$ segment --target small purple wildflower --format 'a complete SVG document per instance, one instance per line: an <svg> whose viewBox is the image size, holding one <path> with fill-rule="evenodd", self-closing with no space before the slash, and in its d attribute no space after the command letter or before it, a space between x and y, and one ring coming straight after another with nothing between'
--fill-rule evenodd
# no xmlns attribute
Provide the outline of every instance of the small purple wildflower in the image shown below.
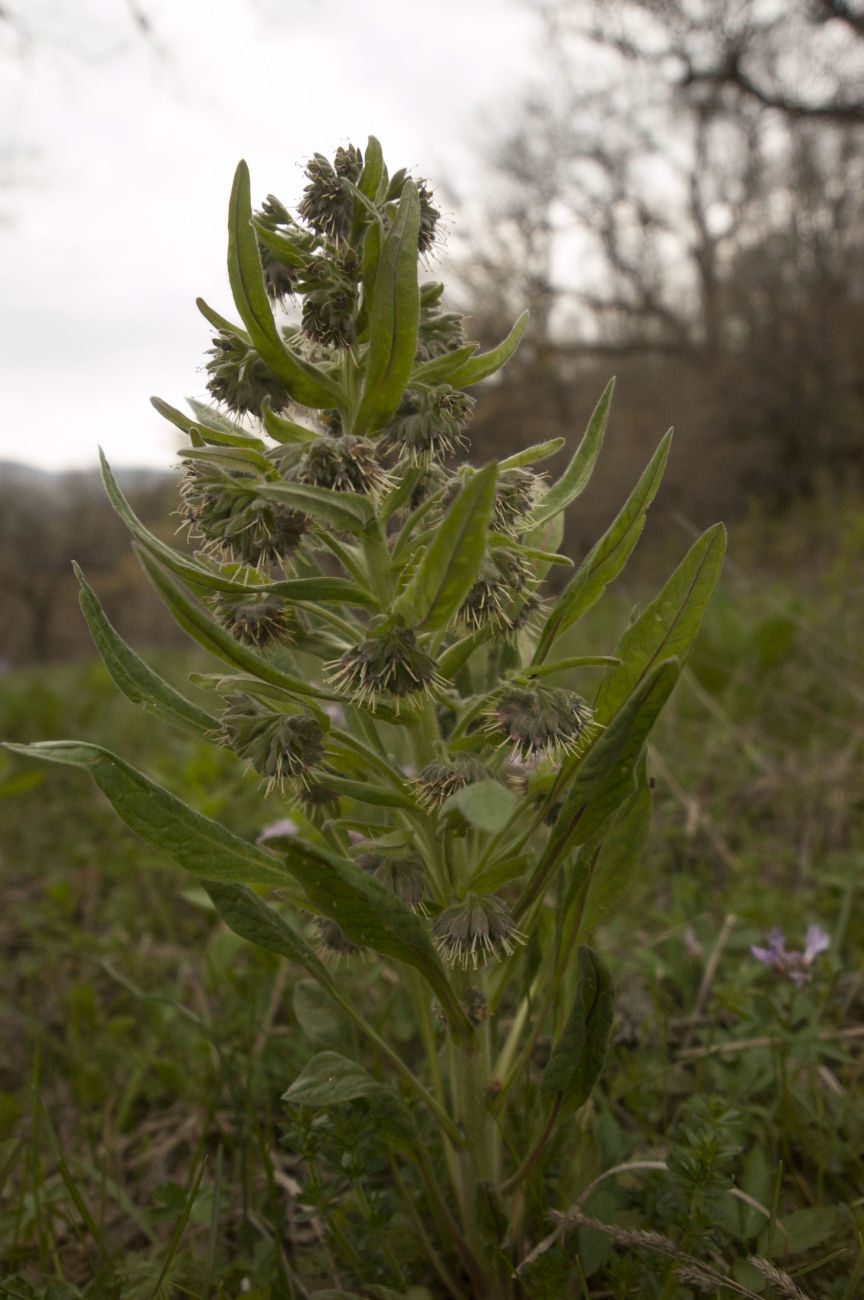
<svg viewBox="0 0 864 1300"><path fill-rule="evenodd" d="M288 838L298 833L299 827L292 819L285 817L262 828L257 838L257 844L265 844L270 841Z"/></svg>
<svg viewBox="0 0 864 1300"><path fill-rule="evenodd" d="M786 951L784 931L779 927L773 927L766 936L766 946L751 946L751 954L761 963L774 969L777 973L786 977L799 987L810 979L809 971L816 957L830 947L830 935L817 924L812 924L807 928L804 951Z"/></svg>

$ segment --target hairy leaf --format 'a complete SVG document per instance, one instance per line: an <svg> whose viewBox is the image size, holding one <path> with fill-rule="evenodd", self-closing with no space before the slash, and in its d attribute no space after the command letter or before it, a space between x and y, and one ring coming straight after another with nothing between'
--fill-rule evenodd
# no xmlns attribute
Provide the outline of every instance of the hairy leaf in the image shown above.
<svg viewBox="0 0 864 1300"><path fill-rule="evenodd" d="M488 352L467 360L459 369L449 375L447 381L452 387L463 388L471 386L492 375L502 368L516 351L528 322L529 314L526 309L518 318L507 337L495 348Z"/></svg>
<svg viewBox="0 0 864 1300"><path fill-rule="evenodd" d="M561 1093L566 1109L571 1110L585 1104L601 1072L605 1057L614 1013L614 993L610 974L599 956L584 944L577 949L577 982L575 995L564 1030L555 1046L541 1081L541 1091L549 1097Z"/></svg>
<svg viewBox="0 0 864 1300"><path fill-rule="evenodd" d="M594 706L599 722L607 722L650 669L662 659L674 657L683 663L693 643L721 572L725 550L726 533L722 524L717 524L704 533L693 546L659 593L621 637L616 651L620 662L603 677Z"/></svg>
<svg viewBox="0 0 864 1300"><path fill-rule="evenodd" d="M294 400L309 407L318 409L339 406L342 400L339 388L318 368L292 352L285 344L275 324L264 284L256 231L253 227L248 166L241 160L236 171L229 204L228 239L228 275L235 302L254 347L273 374L283 382Z"/></svg>
<svg viewBox="0 0 864 1300"><path fill-rule="evenodd" d="M381 428L395 412L411 373L415 353L420 309L420 297L417 276L417 242L419 230L420 208L417 189L413 182L406 180L395 218L381 246L369 308L369 340L362 393L353 423L353 431L359 433L373 432Z"/></svg>
<svg viewBox="0 0 864 1300"><path fill-rule="evenodd" d="M542 524L562 511L583 492L591 477L603 444L614 387L614 378L608 384L595 408L581 442L564 472L538 503L531 516L535 526Z"/></svg>
<svg viewBox="0 0 864 1300"><path fill-rule="evenodd" d="M7 747L26 756L84 768L108 798L123 821L155 850L171 858L181 866L202 878L235 883L285 885L290 877L289 870L257 847L245 841L220 824L190 808L172 794L107 750L89 743L74 741L57 741ZM305 851L292 839L292 851L299 855Z"/></svg>
<svg viewBox="0 0 864 1300"><path fill-rule="evenodd" d="M493 463L471 476L462 488L426 549L411 580L394 605L394 613L410 626L433 630L446 626L460 607L475 580L484 555L489 523L492 514L497 476L497 468Z"/></svg>
<svg viewBox="0 0 864 1300"><path fill-rule="evenodd" d="M112 678L121 691L134 703L143 705L161 717L184 730L200 736L215 731L218 724L212 716L186 699L147 665L120 637L107 618L95 593L87 583L79 566L73 562L73 568L80 585L80 605L95 645Z"/></svg>
<svg viewBox="0 0 864 1300"><path fill-rule="evenodd" d="M545 624L534 657L534 662L542 662L555 639L568 627L579 618L599 599L606 587L622 570L644 527L647 510L659 487L667 459L672 431L665 435L624 507L605 534L589 553L558 599Z"/></svg>

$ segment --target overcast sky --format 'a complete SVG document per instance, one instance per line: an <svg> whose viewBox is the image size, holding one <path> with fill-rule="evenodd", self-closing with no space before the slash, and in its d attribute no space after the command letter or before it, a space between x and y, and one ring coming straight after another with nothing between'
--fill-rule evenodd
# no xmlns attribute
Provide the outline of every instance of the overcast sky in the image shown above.
<svg viewBox="0 0 864 1300"><path fill-rule="evenodd" d="M405 165L435 181L447 177L469 192L475 179L481 122L505 113L537 70L538 26L519 0L186 0L151 0L155 45L133 34L127 0L28 0L20 8L27 24L13 40L6 31L0 56L0 111L2 118L0 217L0 457L52 468L92 465L100 442L114 463L167 466L174 462L174 433L148 406L151 392L175 404L203 392L202 358L210 336L193 303L198 294L230 316L225 260L225 212L234 165L242 155L249 161L256 200L271 191L293 206L303 189L302 158L377 134L392 170Z"/></svg>

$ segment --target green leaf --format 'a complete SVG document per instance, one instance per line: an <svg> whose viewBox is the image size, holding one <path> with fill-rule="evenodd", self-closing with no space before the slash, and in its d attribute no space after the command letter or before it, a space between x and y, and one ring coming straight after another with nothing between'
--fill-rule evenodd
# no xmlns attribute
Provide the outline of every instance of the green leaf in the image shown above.
<svg viewBox="0 0 864 1300"><path fill-rule="evenodd" d="M358 181L358 189L370 200L375 201L384 173L384 162L382 149L379 140L374 136L370 135L367 140L362 171Z"/></svg>
<svg viewBox="0 0 864 1300"><path fill-rule="evenodd" d="M133 703L140 704L184 730L200 736L215 732L218 726L216 719L186 699L149 667L120 637L107 618L95 593L87 583L79 566L73 562L73 568L80 585L80 605L95 645L116 685Z"/></svg>
<svg viewBox="0 0 864 1300"><path fill-rule="evenodd" d="M245 432L202 404L193 402L190 398L190 404L207 417L193 420L156 396L150 398L150 403L156 411L178 429L190 436L194 445L201 445L208 442L227 446L244 447L260 451L264 450L264 443L258 438ZM219 423L211 423L217 419Z"/></svg>
<svg viewBox="0 0 864 1300"><path fill-rule="evenodd" d="M643 769L635 792L624 802L618 814L603 836L603 841L596 854L581 918L580 933L592 934L598 925L608 917L628 895L645 847L651 823L652 805L650 789Z"/></svg>
<svg viewBox="0 0 864 1300"><path fill-rule="evenodd" d="M329 993L314 979L305 979L294 982L292 994L292 1008L295 1019L313 1047L335 1049L343 1045L345 1035L343 1023L333 1005Z"/></svg>
<svg viewBox="0 0 864 1300"><path fill-rule="evenodd" d="M373 509L369 500L357 494L337 491L304 483L282 482L263 484L256 488L256 495L271 499L319 519L341 531L360 533L373 517Z"/></svg>
<svg viewBox="0 0 864 1300"><path fill-rule="evenodd" d="M479 646L489 639L492 634L489 627L484 627L467 635L454 643L441 655L438 664L439 672L446 678L452 680Z"/></svg>
<svg viewBox="0 0 864 1300"><path fill-rule="evenodd" d="M541 1081L541 1091L548 1096L562 1095L566 1109L573 1110L586 1102L602 1070L614 1014L614 992L609 971L598 955L585 945L580 945L577 951L577 982L576 991L564 1030L553 1051Z"/></svg>
<svg viewBox="0 0 864 1300"><path fill-rule="evenodd" d="M584 490L590 480L604 440L615 382L613 378L608 384L594 410L583 438L566 469L554 485L548 490L532 512L532 519L536 527L567 508Z"/></svg>
<svg viewBox="0 0 864 1300"><path fill-rule="evenodd" d="M395 412L410 377L415 354L420 308L420 296L417 278L417 247L420 213L419 197L416 186L410 180L405 182L395 217L381 247L369 308L369 339L362 392L352 427L355 433L373 432L381 428Z"/></svg>
<svg viewBox="0 0 864 1300"><path fill-rule="evenodd" d="M394 604L394 614L410 626L433 630L446 626L462 604L475 580L483 558L489 524L492 514L498 467L492 463L467 480L438 528L430 545L426 548L411 580Z"/></svg>
<svg viewBox="0 0 864 1300"><path fill-rule="evenodd" d="M609 671L601 682L594 708L599 721L607 722L646 674L661 659L673 657L683 663L693 643L721 572L725 550L726 534L722 524L717 524L708 530L692 547L660 592L622 636L616 649L620 664Z"/></svg>
<svg viewBox="0 0 864 1300"><path fill-rule="evenodd" d="M261 408L261 417L266 431L274 440L280 443L304 443L317 440L319 435L294 421L288 419L275 413L269 403L269 399L264 399Z"/></svg>
<svg viewBox="0 0 864 1300"><path fill-rule="evenodd" d="M303 886L309 901L338 924L349 939L359 945L371 948L383 955L409 964L424 975L439 1000L454 1031L463 1036L470 1031L470 1023L456 997L430 939L427 927L405 904L376 880L346 861L328 853L324 860L323 849L319 859L290 859L286 865Z"/></svg>
<svg viewBox="0 0 864 1300"><path fill-rule="evenodd" d="M844 1218L851 1228L851 1213L840 1206L818 1206L791 1212L774 1226L765 1228L759 1239L759 1255L787 1256L809 1250L821 1244L836 1233Z"/></svg>
<svg viewBox="0 0 864 1300"><path fill-rule="evenodd" d="M677 681L680 668L674 659L657 666L645 679L583 758L574 758L563 765L546 804L551 807L563 793L566 797L557 814L554 827L529 881L514 910L517 921L541 895L554 870L568 853L594 836L635 788L634 772L646 738Z"/></svg>
<svg viewBox="0 0 864 1300"><path fill-rule="evenodd" d="M517 804L516 796L499 781L491 778L464 787L448 798L443 807L444 811L453 808L457 809L471 825L482 831L493 833L502 829L509 821Z"/></svg>
<svg viewBox="0 0 864 1300"><path fill-rule="evenodd" d="M138 519L118 485L104 454L99 448L102 476L108 497L114 509L132 534L150 554L156 557L170 570L196 586L218 591L237 592L250 591L247 584L215 573L203 567L187 556L159 540Z"/></svg>
<svg viewBox="0 0 864 1300"><path fill-rule="evenodd" d="M173 795L109 751L89 743L74 741L55 741L24 745L6 745L10 750L30 757L85 768L108 798L123 821L148 844L194 874L205 879L248 884L285 885L290 877L287 868L226 828L188 807ZM292 853L301 854L300 845L292 840Z"/></svg>
<svg viewBox="0 0 864 1300"><path fill-rule="evenodd" d="M503 470L536 463L555 455L565 444L565 438L557 437L548 441L530 446L500 462L499 469Z"/></svg>
<svg viewBox="0 0 864 1300"><path fill-rule="evenodd" d="M393 788L387 788L367 782L358 781L327 775L326 784L328 788L341 796L349 797L362 804L386 807L415 808L416 804L408 796Z"/></svg>
<svg viewBox="0 0 864 1300"><path fill-rule="evenodd" d="M411 384L447 383L452 375L461 369L476 353L479 345L475 343L469 343L460 347L417 364L412 370L410 378Z"/></svg>
<svg viewBox="0 0 864 1300"><path fill-rule="evenodd" d="M237 935L256 946L284 957L307 970L325 989L331 989L334 983L332 975L311 947L276 910L245 885L214 880L204 879L202 883L222 921Z"/></svg>
<svg viewBox="0 0 864 1300"><path fill-rule="evenodd" d="M207 430L208 434L212 431L228 435L234 435L260 445L263 449L264 443L246 430L238 423L230 419L217 409L194 398L186 397L186 402L192 411L197 421Z"/></svg>
<svg viewBox="0 0 864 1300"><path fill-rule="evenodd" d="M249 335L241 326L237 326L208 305L202 298L198 297L195 301L199 311L209 323L216 329L236 336L251 346L252 341Z"/></svg>
<svg viewBox="0 0 864 1300"><path fill-rule="evenodd" d="M236 170L229 206L228 237L228 273L235 304L248 331L252 344L272 373L283 382L294 400L315 409L339 407L343 398L340 390L320 369L293 353L285 344L275 324L264 284L256 231L253 227L248 166L242 160Z"/></svg>
<svg viewBox="0 0 864 1300"><path fill-rule="evenodd" d="M521 340L529 319L529 314L526 310L518 318L507 337L493 350L468 360L457 370L449 375L447 382L454 388L464 388L476 384L500 370L515 352Z"/></svg>
<svg viewBox="0 0 864 1300"><path fill-rule="evenodd" d="M362 1066L334 1051L326 1050L312 1058L281 1098L290 1104L317 1107L339 1106L360 1099L367 1101L383 1136L399 1149L410 1149L415 1143L415 1132L410 1115L398 1093L375 1080Z"/></svg>
<svg viewBox="0 0 864 1300"><path fill-rule="evenodd" d="M397 1105L401 1104L397 1095L390 1089L378 1082L359 1064L333 1051L325 1051L315 1055L283 1095L282 1099L292 1104L317 1107L322 1106L341 1105L359 1098L369 1098L385 1095Z"/></svg>
<svg viewBox="0 0 864 1300"><path fill-rule="evenodd" d="M582 760L578 763L545 852L554 851L566 842L567 850L588 841L634 788L634 770L646 739L677 681L680 666L675 661L665 661L649 673ZM572 769L565 764L560 775L565 788Z"/></svg>
<svg viewBox="0 0 864 1300"><path fill-rule="evenodd" d="M235 639L212 619L199 604L186 595L145 552L138 551L138 557L152 584L172 615L183 630L213 655L228 664L302 698L311 697L330 699L338 698L331 692L324 691L303 680L292 677Z"/></svg>
<svg viewBox="0 0 864 1300"><path fill-rule="evenodd" d="M556 638L591 607L599 599L606 587L622 570L644 527L647 510L659 487L668 456L671 430L664 437L622 510L599 542L594 546L562 593L546 621L534 657L534 662L541 662Z"/></svg>

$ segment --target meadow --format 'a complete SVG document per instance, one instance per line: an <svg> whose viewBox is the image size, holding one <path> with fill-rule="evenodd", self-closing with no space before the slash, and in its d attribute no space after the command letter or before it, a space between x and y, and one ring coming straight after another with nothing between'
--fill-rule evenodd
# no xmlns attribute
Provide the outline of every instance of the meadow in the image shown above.
<svg viewBox="0 0 864 1300"><path fill-rule="evenodd" d="M546 1207L550 1234L522 1264L531 1296L559 1297L565 1262L579 1252L583 1298L790 1295L849 1300L864 1293L864 1110L861 1099L864 987L862 897L864 626L850 559L838 555L810 581L757 581L732 562L649 752L656 810L649 846L624 906L602 936L617 989L616 1020L602 1082L580 1114L580 1160L551 1173L558 1196ZM323 1125L279 1101L288 1083L322 1046L370 1053L350 1043L314 984L288 964L249 946L216 921L206 895L129 833L83 775L5 757L2 762L2 1058L0 1062L0 1294L16 1299L351 1296L351 1253L358 1252L379 1281L363 1294L417 1299L442 1294L417 1261L416 1229L392 1199L385 1160L357 1107ZM10 672L0 689L0 734L26 742L66 735L108 744L199 809L252 840L287 811L221 750L168 731L120 697L100 663L84 661L47 670ZM379 960L339 968L411 1060L419 1050L413 1015ZM831 940L797 984L750 952L780 925L789 950L802 950L808 926L821 926ZM579 652L608 645L643 596L636 580L579 623ZM197 661L161 651L156 666L180 685ZM787 1280L773 1282L745 1260L768 1255ZM550 1049L542 1039L534 1051L538 1073Z"/></svg>

